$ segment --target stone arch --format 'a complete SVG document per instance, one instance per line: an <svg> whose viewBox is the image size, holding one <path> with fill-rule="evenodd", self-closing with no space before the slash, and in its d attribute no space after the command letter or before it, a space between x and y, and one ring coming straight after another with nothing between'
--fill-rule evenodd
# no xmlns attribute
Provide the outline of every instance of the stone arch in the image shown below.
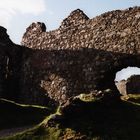
<svg viewBox="0 0 140 140"><path fill-rule="evenodd" d="M126 96L129 94L139 94L140 92L140 68L136 67L128 67L124 69L123 69L116 74L115 83L116 86L121 95Z"/></svg>
<svg viewBox="0 0 140 140"><path fill-rule="evenodd" d="M43 88L43 93L47 92L48 88L44 87L40 90L40 81L44 80L48 73L52 73L58 76L58 80L64 79L64 83L68 83L68 87L69 91L64 93L70 95L69 97L72 97L78 95L82 92L88 93L94 90L103 90L108 88L113 89L115 94L117 91L114 82L116 72L128 66L140 66L140 49L139 30L139 19L137 14L140 10L139 6L125 10L108 12L92 19L89 19L79 10L73 12L63 21L68 23L63 29L61 25L61 27L55 30L49 32L45 32L46 28L44 24L40 23L33 23L28 27L26 32L23 37L22 41L22 45L28 47L29 52L24 49L20 51L23 52L23 57L19 60L22 62L19 68L21 73L17 76L16 73L17 67L14 68L13 62L14 76L18 78L19 75L21 84L23 84L20 90L24 93L31 91L29 94L34 96L34 92L35 91L31 90L36 88L36 95L40 95L40 92ZM25 64L30 68L29 72L26 68ZM64 88L60 84L58 89ZM17 50L16 46L14 50ZM13 61L15 56L13 55ZM22 88L26 86L26 89ZM10 49L7 50L10 52ZM25 82L28 81L28 84Z"/></svg>

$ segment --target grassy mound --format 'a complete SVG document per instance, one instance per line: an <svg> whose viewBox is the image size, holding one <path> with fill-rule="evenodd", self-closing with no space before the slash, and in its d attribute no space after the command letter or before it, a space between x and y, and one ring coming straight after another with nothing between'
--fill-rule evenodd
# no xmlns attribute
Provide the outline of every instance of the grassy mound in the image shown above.
<svg viewBox="0 0 140 140"><path fill-rule="evenodd" d="M64 115L64 118L60 119L54 119L50 117L49 116L49 120L47 116L47 123L43 124L42 125L37 127L32 130L24 132L15 136L4 139L5 140L139 140L140 138L140 132L139 134L140 126L140 105L132 103L133 102L119 100L108 102L103 102L102 100L98 100L98 101L91 102L87 102L81 101L81 103L76 104L75 102L74 107L73 109L72 106L67 114L67 111Z"/></svg>

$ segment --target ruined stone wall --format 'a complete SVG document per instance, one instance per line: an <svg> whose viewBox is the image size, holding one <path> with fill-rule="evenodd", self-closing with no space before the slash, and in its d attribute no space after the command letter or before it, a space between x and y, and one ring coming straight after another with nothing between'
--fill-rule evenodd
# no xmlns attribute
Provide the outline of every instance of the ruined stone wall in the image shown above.
<svg viewBox="0 0 140 140"><path fill-rule="evenodd" d="M46 32L45 24L40 22L31 24L24 35L22 41L22 46L14 44L6 33L6 29L0 26L0 97L3 97L16 100L23 103L47 105L50 104L62 104L71 98L82 93L100 93L100 90L111 89L115 95L117 91L114 81L116 72L128 66L136 66L140 67L140 55L139 57L140 49L140 7L134 7L121 11L119 10L105 13L90 20L80 9L74 11L64 20L59 28L53 31Z"/></svg>
<svg viewBox="0 0 140 140"><path fill-rule="evenodd" d="M127 88L127 94L140 94L140 75L133 75L129 78L128 79L126 84Z"/></svg>
<svg viewBox="0 0 140 140"><path fill-rule="evenodd" d="M7 34L6 33L6 29L2 27L0 27L0 97L4 97L5 96L6 80L7 76L7 72L8 66L7 68L8 63L7 65L8 61L8 57L7 50L9 45L9 41L8 38L9 38Z"/></svg>
<svg viewBox="0 0 140 140"><path fill-rule="evenodd" d="M28 27L26 32L23 37L22 41L22 45L32 49L32 52L30 56L24 59L24 65L22 65L21 92L21 97L30 95L34 95L34 104L40 99L37 98L40 93L50 97L52 99L60 103L64 102L69 98L77 95L81 93L87 93L94 92L94 90L101 90L109 88L113 90L116 90L114 82L115 77L115 73L121 69L128 66L140 66L139 56L140 50L140 7L135 7L124 10L119 10L105 13L92 19L90 19L80 10L73 11L62 23L60 27L54 31L46 32L46 28L44 23L33 23Z"/></svg>
<svg viewBox="0 0 140 140"><path fill-rule="evenodd" d="M114 52L125 53L130 54L139 53L139 31L140 23L139 25L140 15L140 10L139 6L134 8L130 8L126 10L122 11L119 10L106 13L96 17L92 19L88 19L85 15L82 16L83 12L78 10L75 11L70 14L70 16L63 21L61 27L56 30L48 32L45 32L46 28L44 24L45 23L34 23L32 24L28 27L26 32L23 37L22 41L22 45L24 45L30 48L34 49L57 50L68 50L66 49L73 50L77 50L85 48L89 49L91 48ZM83 19L81 20L77 20L80 19L75 17L80 17ZM62 25L66 22L65 26Z"/></svg>
<svg viewBox="0 0 140 140"><path fill-rule="evenodd" d="M5 79L6 65L6 59L7 61L6 56L4 53L1 48L2 45L0 45L0 96L3 96L4 92L5 82L4 83Z"/></svg>
<svg viewBox="0 0 140 140"><path fill-rule="evenodd" d="M130 76L127 80L116 81L115 83L117 87L117 88L121 95L125 96L129 94L140 94L140 75L134 75Z"/></svg>
<svg viewBox="0 0 140 140"><path fill-rule="evenodd" d="M7 31L4 27L0 27L0 98L5 98L9 99L14 100L18 99L19 89L20 70L21 69L22 61L22 55L23 51L25 48L21 46L15 44L10 40L8 34L7 36Z"/></svg>

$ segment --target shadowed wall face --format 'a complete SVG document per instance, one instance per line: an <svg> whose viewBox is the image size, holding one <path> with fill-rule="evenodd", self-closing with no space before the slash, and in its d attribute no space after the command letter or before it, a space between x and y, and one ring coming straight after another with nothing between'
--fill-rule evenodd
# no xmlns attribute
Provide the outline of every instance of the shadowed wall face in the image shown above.
<svg viewBox="0 0 140 140"><path fill-rule="evenodd" d="M7 30L3 27L0 26L0 97L8 98L13 99L14 99L17 91L18 85L17 87L18 83L16 80L17 76L19 79L18 73L16 73L18 70L20 66L21 65L17 63L20 61L19 54L17 53L20 48L18 49L16 45L9 39L9 37L6 32Z"/></svg>
<svg viewBox="0 0 140 140"><path fill-rule="evenodd" d="M128 78L126 86L127 86L127 94L140 94L140 75L133 75L129 78Z"/></svg>

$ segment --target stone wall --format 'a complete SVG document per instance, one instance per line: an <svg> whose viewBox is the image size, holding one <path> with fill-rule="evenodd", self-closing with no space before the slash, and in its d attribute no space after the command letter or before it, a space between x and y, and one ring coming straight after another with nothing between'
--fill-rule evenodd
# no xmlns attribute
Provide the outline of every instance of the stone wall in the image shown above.
<svg viewBox="0 0 140 140"><path fill-rule="evenodd" d="M126 96L128 94L127 91L127 85L126 87L127 80L122 80L120 81L115 81L115 84L117 88L121 95Z"/></svg>
<svg viewBox="0 0 140 140"><path fill-rule="evenodd" d="M140 75L134 75L130 76L127 80L116 81L115 83L117 87L117 88L121 95L125 96L129 94L140 94Z"/></svg>
<svg viewBox="0 0 140 140"><path fill-rule="evenodd" d="M108 12L92 19L90 19L79 9L74 11L64 20L59 28L52 31L46 32L45 24L40 22L31 24L27 29L22 39L22 46L13 46L13 51L8 50L11 55L9 65L13 72L11 77L16 81L15 83L9 82L12 87L18 87L18 99L20 102L32 104L40 104L57 103L62 104L71 98L82 93L94 93L95 90L104 90L109 88L114 91L114 95L117 91L114 82L116 72L128 66L140 66L140 59L139 55L140 51L140 7L135 7L120 11L120 10ZM19 85L14 84L18 82Z"/></svg>
<svg viewBox="0 0 140 140"><path fill-rule="evenodd" d="M8 84L9 86L8 80L10 76L9 75L11 72L10 73L11 69L9 67L9 60L10 54L9 49L12 53L13 49L14 48L10 46L14 45L10 39L9 38L9 37L6 32L8 30L4 29L6 28L0 27L0 97L7 97L7 93L6 91L8 88ZM10 61L11 63L11 60Z"/></svg>
<svg viewBox="0 0 140 140"><path fill-rule="evenodd" d="M22 41L22 45L24 45L28 47L33 49L54 50L80 50L85 48L89 49L92 48L100 50L122 53L133 54L139 53L139 31L140 23L139 25L140 15L140 10L139 6L134 8L130 8L126 10L122 11L119 10L105 13L92 19L88 19L79 9L71 13L70 16L63 21L60 27L56 30L51 31L49 32L45 32L46 28L44 23L34 23L32 24L28 27L26 32L23 37ZM78 18L76 17L81 17L82 21ZM64 23L68 23L64 25Z"/></svg>
<svg viewBox="0 0 140 140"><path fill-rule="evenodd" d="M59 102L63 102L69 98L77 95L81 93L89 93L95 90L101 90L109 88L113 90L117 91L114 82L116 72L121 69L128 66L140 66L139 56L140 40L140 29L140 7L135 7L120 11L120 10L108 12L92 19L90 19L79 9L74 11L64 20L59 28L50 32L46 32L46 28L44 23L34 23L30 25L24 35L22 40L22 44L34 50L32 55L27 59L26 64L28 61L28 66L22 68L23 72L29 76L22 77L32 85L25 83L21 86L25 89L29 89L30 93L34 93L39 92L34 87L43 89L45 94L49 95L49 97Z"/></svg>
<svg viewBox="0 0 140 140"><path fill-rule="evenodd" d="M17 100L19 95L19 87L20 73L22 62L22 56L26 49L26 48L15 44L12 42L7 34L7 30L3 27L0 26L0 98L6 98L8 99Z"/></svg>
<svg viewBox="0 0 140 140"><path fill-rule="evenodd" d="M140 75L133 75L129 78L128 79L126 84L127 88L127 94L140 94Z"/></svg>

